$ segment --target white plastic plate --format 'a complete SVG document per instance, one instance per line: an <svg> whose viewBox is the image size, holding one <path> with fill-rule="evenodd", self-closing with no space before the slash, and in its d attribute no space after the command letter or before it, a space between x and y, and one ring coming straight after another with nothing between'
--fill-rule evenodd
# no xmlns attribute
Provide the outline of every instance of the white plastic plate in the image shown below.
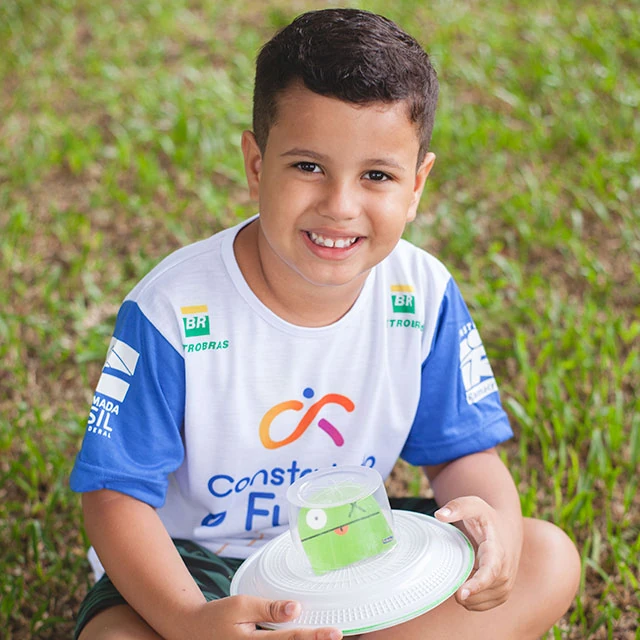
<svg viewBox="0 0 640 640"><path fill-rule="evenodd" d="M292 622L263 624L264 628L300 628L337 627L345 636L360 634L391 627L416 617L436 607L454 594L472 571L474 560L473 547L465 535L452 525L441 523L432 517L408 511L393 510L394 531L398 541L397 546L384 554L320 576L313 574L304 555L294 547L290 533L286 532L270 542L243 563L231 582L231 595L245 594L274 599L294 599L302 604L302 614Z"/></svg>

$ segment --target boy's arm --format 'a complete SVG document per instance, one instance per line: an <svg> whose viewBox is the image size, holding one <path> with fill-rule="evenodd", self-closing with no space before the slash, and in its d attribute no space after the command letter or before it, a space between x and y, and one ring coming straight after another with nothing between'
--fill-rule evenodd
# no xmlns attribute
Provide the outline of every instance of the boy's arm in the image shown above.
<svg viewBox="0 0 640 640"><path fill-rule="evenodd" d="M522 517L519 496L511 475L493 448L463 457L445 464L425 468L437 502L443 507L436 512L436 517L443 522L462 522L466 533L471 537L477 549L477 571L462 586L456 594L456 599L468 609L481 611L492 608L506 601L513 586L519 564L522 542Z"/></svg>
<svg viewBox="0 0 640 640"><path fill-rule="evenodd" d="M106 489L82 494L82 499L86 531L109 577L125 599L165 640L220 638L247 638L255 634L255 624L262 622L285 622L299 616L299 604L289 601L273 601L246 596L229 597L208 603L186 568L178 552L153 507L127 495ZM302 640L337 640L342 635L334 630L298 630L296 637ZM291 629L269 632L269 638L277 640L291 637Z"/></svg>
<svg viewBox="0 0 640 640"><path fill-rule="evenodd" d="M130 496L109 490L101 490L82 494L85 527L92 543L110 578L127 602L165 638L180 638L180 627L188 619L194 618L205 603L205 599L184 565L172 541L152 507Z"/></svg>

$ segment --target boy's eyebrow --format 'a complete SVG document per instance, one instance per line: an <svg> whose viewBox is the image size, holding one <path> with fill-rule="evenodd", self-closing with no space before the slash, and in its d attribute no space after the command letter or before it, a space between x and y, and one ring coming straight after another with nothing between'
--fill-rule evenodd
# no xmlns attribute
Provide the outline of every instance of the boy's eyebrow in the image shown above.
<svg viewBox="0 0 640 640"><path fill-rule="evenodd" d="M300 148L293 148L281 154L281 157L288 157L292 156L296 157L303 156L319 162L326 162L328 157L320 153L308 149ZM376 166L380 166L402 170L406 168L391 158L370 158L363 161L364 165L375 167Z"/></svg>
<svg viewBox="0 0 640 640"><path fill-rule="evenodd" d="M300 148L293 148L281 154L281 157L298 156L303 156L308 157L312 159L317 160L322 162L327 160L327 156L324 155L311 150Z"/></svg>

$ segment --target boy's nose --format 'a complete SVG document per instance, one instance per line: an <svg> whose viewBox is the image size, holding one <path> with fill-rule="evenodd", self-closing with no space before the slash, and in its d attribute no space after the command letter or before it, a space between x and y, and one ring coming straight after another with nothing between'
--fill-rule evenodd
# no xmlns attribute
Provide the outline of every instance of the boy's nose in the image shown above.
<svg viewBox="0 0 640 640"><path fill-rule="evenodd" d="M332 184L327 185L320 209L322 215L333 220L350 220L358 217L359 207L359 199L352 186L344 183L333 182Z"/></svg>

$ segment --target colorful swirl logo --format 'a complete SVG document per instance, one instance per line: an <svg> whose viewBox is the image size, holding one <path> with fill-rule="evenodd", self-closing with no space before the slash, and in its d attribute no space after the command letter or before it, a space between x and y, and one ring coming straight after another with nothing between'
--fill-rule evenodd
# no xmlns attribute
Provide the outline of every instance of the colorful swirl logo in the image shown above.
<svg viewBox="0 0 640 640"><path fill-rule="evenodd" d="M270 435L270 428L276 417L287 411L301 411L305 405L299 400L290 400L277 404L266 412L261 421L259 429L260 439L266 449L276 449L288 445L300 438L311 425L316 417L323 407L329 404L337 404L343 407L347 412L352 412L356 406L348 397L338 394L327 394L310 406L290 435L281 440L273 440ZM343 446L344 438L335 426L322 417L316 425L328 434L337 446ZM303 392L304 397L310 399L316 394L312 388L306 388Z"/></svg>

